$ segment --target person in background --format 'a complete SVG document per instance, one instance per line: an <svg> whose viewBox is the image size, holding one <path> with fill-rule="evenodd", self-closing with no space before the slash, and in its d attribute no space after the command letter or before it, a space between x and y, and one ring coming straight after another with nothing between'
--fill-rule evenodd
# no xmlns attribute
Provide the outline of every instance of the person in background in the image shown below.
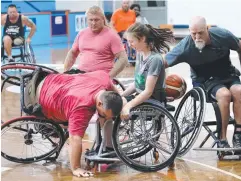
<svg viewBox="0 0 241 181"><path fill-rule="evenodd" d="M111 78L113 78L124 69L128 62L127 56L124 47L120 38L111 28L107 26L106 18L103 11L100 7L96 6L91 6L86 12L88 24L88 27L78 33L72 46L68 53L64 63L64 71L69 71L76 61L76 60L79 55L79 62L78 69L85 72L90 72L98 70L103 70L109 74ZM118 60L114 63L115 58Z"/></svg>
<svg viewBox="0 0 241 181"><path fill-rule="evenodd" d="M143 24L149 24L146 18L147 17L142 16L141 13L141 8L139 4L132 4L130 7L130 9L135 11L136 17L136 22L139 22Z"/></svg>
<svg viewBox="0 0 241 181"><path fill-rule="evenodd" d="M130 26L136 22L136 16L134 11L129 9L129 0L123 0L122 3L122 7L116 10L113 14L111 18L110 26L114 29L116 30L116 31L122 39L124 33L128 28Z"/></svg>
<svg viewBox="0 0 241 181"><path fill-rule="evenodd" d="M14 62L14 60L12 56L12 47L13 45L17 46L23 44L25 39L24 36L24 27L25 25L29 27L31 29L29 34L26 40L27 44L31 42L31 39L34 34L36 30L36 25L27 17L18 13L16 5L12 4L11 3L8 7L7 14L1 16L1 25L4 26L3 35L3 45L5 50L8 57L8 61L10 62Z"/></svg>

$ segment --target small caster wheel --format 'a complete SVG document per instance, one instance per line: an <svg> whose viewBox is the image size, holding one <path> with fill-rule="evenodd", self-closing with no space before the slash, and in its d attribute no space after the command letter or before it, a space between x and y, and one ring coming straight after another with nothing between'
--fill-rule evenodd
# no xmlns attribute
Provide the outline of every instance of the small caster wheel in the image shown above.
<svg viewBox="0 0 241 181"><path fill-rule="evenodd" d="M223 152L219 152L218 155L219 161L222 161L224 158L225 154Z"/></svg>
<svg viewBox="0 0 241 181"><path fill-rule="evenodd" d="M86 165L85 169L89 171L90 171L92 167L91 168L91 164L90 160L85 159Z"/></svg>
<svg viewBox="0 0 241 181"><path fill-rule="evenodd" d="M155 149L153 152L153 158L155 159L154 162L156 165L158 162L159 158L159 154Z"/></svg>
<svg viewBox="0 0 241 181"><path fill-rule="evenodd" d="M93 173L97 173L98 172L98 168L99 164L96 162L94 162L93 165L92 169Z"/></svg>
<svg viewBox="0 0 241 181"><path fill-rule="evenodd" d="M167 167L170 169L174 169L175 167L175 162L174 161Z"/></svg>

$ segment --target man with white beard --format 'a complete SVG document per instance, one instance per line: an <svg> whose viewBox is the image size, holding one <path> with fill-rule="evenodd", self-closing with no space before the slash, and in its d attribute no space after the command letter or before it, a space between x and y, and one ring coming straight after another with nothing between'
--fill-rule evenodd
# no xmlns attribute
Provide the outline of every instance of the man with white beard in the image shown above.
<svg viewBox="0 0 241 181"><path fill-rule="evenodd" d="M165 55L166 67L175 65L179 63L185 62L189 64L191 68L191 75L193 87L203 85L208 92L208 95L217 100L221 112L222 122L221 140L218 144L218 148L226 148L230 147L226 136L228 123L230 114L230 110L229 108L231 100L233 101L233 107L234 117L236 121L233 137L233 148L241 148L241 142L241 92L240 73L231 63L229 55L231 50L237 51L239 55L239 59L241 64L241 41L228 30L217 27L212 27L208 29L205 18L198 16L191 19L189 27L190 34L177 44L178 45ZM222 83L223 80L231 80L228 82Z"/></svg>

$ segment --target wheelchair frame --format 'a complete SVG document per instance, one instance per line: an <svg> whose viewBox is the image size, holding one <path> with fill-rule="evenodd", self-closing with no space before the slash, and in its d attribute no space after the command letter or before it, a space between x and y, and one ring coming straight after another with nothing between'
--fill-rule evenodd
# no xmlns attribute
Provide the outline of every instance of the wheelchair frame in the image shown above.
<svg viewBox="0 0 241 181"><path fill-rule="evenodd" d="M178 153L179 148L180 144L180 134L178 126L173 117L167 110L164 106L157 101L153 100L149 100L136 108L144 105L144 110L151 109L150 105L157 111L152 114L142 112L145 116L141 122L146 121L150 121L154 120L157 125L162 125L162 127L156 128L156 126L151 126L150 130L147 130L148 133L152 131L152 135L148 134L150 142L146 142L149 140L144 140L144 136L148 136L140 133L137 137L143 136L143 143L148 144L148 150L145 145L143 148L145 150L140 150L137 155L142 155L147 153L154 148L153 155L153 159L154 157L156 162L159 158L159 154L156 150L154 143L159 138L162 133L159 132L167 129L164 124L165 124L164 118L168 117L171 122L171 127L169 131L175 132L175 140L170 140L167 135L168 144L169 142L171 148L168 150L164 148L159 148L171 156L166 160L162 163L157 162L153 165L148 167L144 165L141 166L133 162L132 162L130 158L136 158L134 148L130 156L126 155L127 159L122 155L123 151L119 153L119 147L120 145L112 140L115 151L108 153L101 153L106 149L104 145L107 138L104 137L101 143L97 141L101 138L98 138L101 125L97 124L97 133L96 140L93 145L91 151L93 151L96 144L100 144L100 148L97 154L89 155L90 151L86 151L85 157L87 162L87 166L90 166L92 161L94 164L94 168L96 169L99 163L108 163L115 162L121 160L125 162L129 166L137 170L146 172L151 171L156 171L162 169L167 166L173 164L175 158ZM68 131L60 126L62 124L66 126L67 123L57 123L51 120L39 117L33 116L28 116L24 117L20 117L16 119L5 122L2 126L2 129L6 127L10 127L10 124L20 121L33 120L44 127L53 130L51 133L45 133L41 126L33 129L24 136L25 143L31 144L31 135L34 131L41 134L55 146L56 146L55 150L49 153L38 159L33 158L28 160L15 160L15 162L22 163L30 163L42 160L51 161L55 161L58 157L62 148L69 136ZM7 82L11 84L13 82L9 82L11 78L17 80L14 85L20 85L21 95L21 110L28 114L32 113L25 107L24 100L24 88L26 84L25 79L32 77L32 72L26 74L19 77L10 76L6 75L1 77L5 79L2 84L2 91L5 83ZM9 69L13 69L14 67L21 68L34 71L38 67L54 73L58 72L50 68L44 66L40 66L35 64L12 63L10 64L6 64L2 66L2 72ZM51 135L54 135L53 131L59 135L60 143L55 145L50 139ZM121 121L118 117L114 124L114 128L119 130ZM132 128L134 125L134 120L138 118L138 117L132 115L131 122ZM7 154L2 151L1 154L3 157L8 159L12 161L11 157L7 157ZM118 132L114 130L112 133L112 138L117 139L116 132ZM28 130L17 127L13 125L13 129L22 130L28 131ZM159 120L160 118L159 116L157 121L157 112L158 110L163 120ZM105 127L108 122L106 122L103 129L105 129ZM173 110L173 107L169 107L170 110ZM48 123L46 127L44 124L45 122ZM145 124L141 126L145 129ZM114 81L118 83L118 79ZM123 89L124 86L120 84ZM128 135L129 133L132 131L128 131ZM133 144L135 142L132 140ZM51 156L57 154L53 157ZM28 128L28 124L26 123Z"/></svg>
<svg viewBox="0 0 241 181"><path fill-rule="evenodd" d="M192 140L187 140L191 142L186 148L181 148L179 152L179 156L182 156L186 154L191 148L195 142L203 126L208 133L207 134L201 143L198 147L193 149L193 150L204 151L217 151L217 153L219 160L223 160L225 156L230 155L238 155L239 159L241 159L241 153L236 153L236 151L241 152L241 148L214 148L217 143L220 142L220 136L222 128L222 120L220 110L217 101L212 100L208 97L206 92L204 91L202 87L196 87L192 89L183 97L183 98L177 109L177 111L174 116L178 122L178 119L180 111L187 100L188 97L192 97L194 99L193 106L195 110L194 111L194 118L196 118L196 102L201 101L197 98L198 97L189 93L195 90L198 92L199 96L203 98L203 100L201 104L205 104L201 107L203 113L202 114L201 118L198 118L198 124L187 134L192 134L193 135ZM211 103L213 107L215 113L216 119L216 121L204 121L204 115L206 111L206 107L205 109L207 103ZM210 147L203 147L205 146L209 138L213 138L213 142ZM235 124L235 120L230 116L228 125L229 124ZM186 135L184 131L187 129L185 129L182 133L181 131L181 136L183 140ZM209 127L210 126L215 126L216 124L216 128L213 132ZM196 133L193 132L197 129ZM182 120L185 119L184 117Z"/></svg>
<svg viewBox="0 0 241 181"><path fill-rule="evenodd" d="M12 50L17 50L17 48L20 52L20 54L17 54L12 56L14 59L19 58L20 58L20 60L15 62L22 62L35 64L36 62L36 60L32 46L24 41L25 42L21 45L14 45L12 46ZM1 58L2 63L5 63L5 59L8 57L5 55L4 47L4 44L2 42L1 53L2 53Z"/></svg>

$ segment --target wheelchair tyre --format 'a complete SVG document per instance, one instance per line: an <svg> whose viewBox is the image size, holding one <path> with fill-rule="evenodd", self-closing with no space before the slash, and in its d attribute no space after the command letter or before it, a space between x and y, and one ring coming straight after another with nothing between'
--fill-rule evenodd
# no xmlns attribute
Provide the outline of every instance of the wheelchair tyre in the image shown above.
<svg viewBox="0 0 241 181"><path fill-rule="evenodd" d="M25 58L26 58L25 62L28 63L36 64L36 61L32 46L31 45L26 43L25 46Z"/></svg>
<svg viewBox="0 0 241 181"><path fill-rule="evenodd" d="M184 156L191 148L195 142L201 130L204 118L204 116L206 108L206 98L205 93L202 88L196 87L191 90L185 94L178 106L174 116L175 120L176 120L180 130L181 138L181 145L178 154L180 156ZM187 105L191 100L192 105ZM192 111L189 110L193 108L194 110ZM190 118L190 116L194 116Z"/></svg>
<svg viewBox="0 0 241 181"><path fill-rule="evenodd" d="M123 92L125 89L124 85L118 80L117 79L113 79L113 83L117 88L119 91L119 92Z"/></svg>
<svg viewBox="0 0 241 181"><path fill-rule="evenodd" d="M125 163L130 167L136 170L144 172L157 171L166 167L172 164L178 152L180 144L180 134L178 126L173 117L165 108L152 104L144 103L136 107L131 110L131 114L137 112L140 116L144 116L134 120L128 120L134 124L130 124L130 128L129 130L125 128L126 132L129 136L129 140L120 141L121 129L121 124L122 120L118 119L114 122L112 138L113 146L115 150L118 157ZM154 159L154 154L157 148L164 152L164 154L158 152L159 157L163 156L163 159L156 161L158 162L151 163ZM175 132L175 138L173 137L175 144L171 144L170 137L171 139L171 135L167 135L165 134ZM135 127L138 121L145 123L140 127L144 130L139 130ZM170 120L170 125L166 126L166 118ZM163 142L165 135L167 137L168 143ZM167 145L171 147L168 149L161 146L166 146ZM142 158L146 163L142 164ZM148 128L148 125L149 120L151 124ZM151 155L148 157L147 153ZM162 134L165 132L164 137ZM127 146L123 145L127 143ZM170 154L167 156L163 155ZM169 129L169 132L166 130Z"/></svg>
<svg viewBox="0 0 241 181"><path fill-rule="evenodd" d="M35 69L39 67L46 71L50 72L51 73L59 73L55 70L44 66L34 64L24 63L11 63L9 64L5 64L1 66L1 77L2 81L3 81L8 78L9 78L6 82L12 85L20 86L20 76L23 75L24 71L28 71L27 74L31 74ZM15 69L15 74L15 75L14 75L8 74L7 70L8 71L13 70ZM20 74L18 75L16 75L16 74Z"/></svg>
<svg viewBox="0 0 241 181"><path fill-rule="evenodd" d="M1 134L2 147L1 152L2 157L10 161L18 163L31 163L40 161L48 158L52 155L60 151L65 141L63 130L58 124L52 121L39 118L32 116L27 116L25 117L20 117L9 121L2 124L1 129L2 129ZM24 156L23 154L27 154Z"/></svg>

